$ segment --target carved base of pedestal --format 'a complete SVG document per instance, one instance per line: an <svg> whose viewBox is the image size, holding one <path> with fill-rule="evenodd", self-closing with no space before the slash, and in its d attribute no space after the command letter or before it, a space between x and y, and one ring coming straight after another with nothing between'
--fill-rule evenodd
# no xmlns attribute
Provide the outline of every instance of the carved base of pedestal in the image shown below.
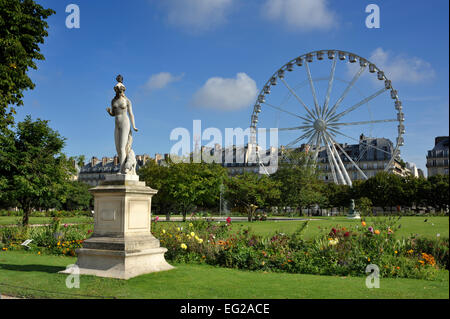
<svg viewBox="0 0 450 319"><path fill-rule="evenodd" d="M79 266L80 274L121 279L129 279L133 277L149 273L163 271L175 268L166 262L164 254L168 249L161 247L139 251L131 252L96 249L91 249L81 248L77 250L78 258L76 265ZM65 270L60 273L72 273L69 271Z"/></svg>
<svg viewBox="0 0 450 319"><path fill-rule="evenodd" d="M360 214L358 213L353 213L355 214L351 214L347 215L347 219L361 219Z"/></svg>

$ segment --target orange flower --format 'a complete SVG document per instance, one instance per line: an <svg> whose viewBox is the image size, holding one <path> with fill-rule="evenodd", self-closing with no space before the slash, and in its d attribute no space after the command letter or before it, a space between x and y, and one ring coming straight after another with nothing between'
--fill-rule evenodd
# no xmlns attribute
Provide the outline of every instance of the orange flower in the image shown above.
<svg viewBox="0 0 450 319"><path fill-rule="evenodd" d="M379 230L375 230L374 232L377 236L378 234L379 236L380 232Z"/></svg>
<svg viewBox="0 0 450 319"><path fill-rule="evenodd" d="M398 270L401 268L398 266L395 268Z"/></svg>
<svg viewBox="0 0 450 319"><path fill-rule="evenodd" d="M364 228L366 226L366 222L364 221L361 222L361 223Z"/></svg>

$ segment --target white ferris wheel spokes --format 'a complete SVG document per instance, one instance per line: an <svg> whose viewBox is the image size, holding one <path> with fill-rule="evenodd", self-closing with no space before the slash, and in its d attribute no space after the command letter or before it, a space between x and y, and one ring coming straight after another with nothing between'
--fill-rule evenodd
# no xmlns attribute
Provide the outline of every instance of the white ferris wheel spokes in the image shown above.
<svg viewBox="0 0 450 319"><path fill-rule="evenodd" d="M258 123L264 113L262 111L269 110L276 111L295 120L296 125L278 128L278 132L295 133L296 137L285 145L283 149L289 149L302 142L311 150L309 158L317 163L320 151L325 152L334 182L339 184L352 185L352 180L348 172L349 164L364 178L369 178L358 164L359 159L370 150L388 155L388 162L384 169L389 170L393 168L394 159L399 157L399 149L404 143L403 134L405 133L404 118L401 102L396 91L381 69L366 59L349 52L338 50L319 50L302 55L288 62L274 73L262 88L253 109L250 127L251 134L250 143L256 145L256 131ZM338 140L342 138L360 143L360 139L350 136L345 130L354 127L389 125L396 122L395 137L391 150L384 149L364 141L358 159L348 153ZM362 107L389 90L390 97L394 102L394 109L397 114L383 114L377 109L378 118L374 119L359 118L357 114ZM375 73L378 81L383 81L383 87L347 105L348 96L367 68L370 73ZM337 95L336 102L332 103L332 93L335 89L336 70L338 61L347 62L352 63L359 62L359 68L352 76L341 93ZM297 107L290 109L283 104L266 101L272 95L271 88L277 85L278 80L280 84L280 89L285 88L290 99L292 97ZM287 78L295 70L304 69L310 93L305 92L301 94L298 89L290 84ZM327 60L331 60L331 67L325 78L313 78L310 64ZM327 81L326 90L321 104L318 97L322 98L315 84L319 79ZM261 161L258 147L256 147L256 156L264 172L268 173Z"/></svg>

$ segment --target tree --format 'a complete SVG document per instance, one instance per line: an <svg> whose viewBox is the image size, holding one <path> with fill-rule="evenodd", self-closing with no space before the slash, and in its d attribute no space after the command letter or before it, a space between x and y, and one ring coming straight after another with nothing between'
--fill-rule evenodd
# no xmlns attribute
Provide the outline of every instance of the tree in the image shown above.
<svg viewBox="0 0 450 319"><path fill-rule="evenodd" d="M152 206L156 207L156 211L165 213L167 219L170 219L170 210L174 205L173 200L170 198L168 180L170 167L167 165L159 165L154 161L148 161L144 166L139 169L138 174L142 180L146 182L146 185L154 189L158 190L158 192L152 199Z"/></svg>
<svg viewBox="0 0 450 319"><path fill-rule="evenodd" d="M14 105L22 106L23 91L27 89L33 89L35 85L31 80L26 73L30 68L37 69L35 60L44 60L44 56L40 52L39 44L44 43L44 38L48 35L47 31L48 25L45 19L55 12L50 9L45 9L40 5L31 0L0 0L0 114L0 130L3 130L13 123L13 119L15 112Z"/></svg>
<svg viewBox="0 0 450 319"><path fill-rule="evenodd" d="M371 177L360 185L358 186L359 190L359 197L366 197L370 199L375 206L384 208L394 206L401 203L404 197L402 185L402 177L394 174L383 171L376 174L375 176Z"/></svg>
<svg viewBox="0 0 450 319"><path fill-rule="evenodd" d="M82 168L80 167L84 166L85 160L85 155L80 155L76 157L75 156L74 160L79 167Z"/></svg>
<svg viewBox="0 0 450 319"><path fill-rule="evenodd" d="M196 164L192 165L193 173L197 174L201 177L202 183L202 187L206 190L200 194L196 202L196 206L206 209L218 210L220 203L220 198L221 186L227 178L227 170L219 164L215 163L206 163L202 162L201 164Z"/></svg>
<svg viewBox="0 0 450 319"><path fill-rule="evenodd" d="M440 210L448 208L449 202L449 176L441 175L435 175L428 178L431 186L431 192L432 196L431 196L429 201L432 206Z"/></svg>
<svg viewBox="0 0 450 319"><path fill-rule="evenodd" d="M48 121L40 120L32 121L30 116L27 116L24 121L17 124L15 132L0 132L0 136L7 142L0 155L0 176L2 176L3 197L9 203L17 204L23 209L24 213L22 222L24 226L28 225L29 216L33 208L41 207L51 202L61 194L61 188L69 179L74 170L72 163L61 151L66 140L48 126Z"/></svg>
<svg viewBox="0 0 450 319"><path fill-rule="evenodd" d="M323 188L323 192L324 196L328 199L328 207L331 208L335 207L342 208L342 207L346 208L349 206L352 195L352 188L348 185L341 185L331 182L326 184Z"/></svg>
<svg viewBox="0 0 450 319"><path fill-rule="evenodd" d="M69 211L74 210L89 210L93 205L93 197L89 190L90 186L82 182L76 181L68 181L63 184L63 188L64 192L63 197L59 196L61 199L62 208Z"/></svg>
<svg viewBox="0 0 450 319"><path fill-rule="evenodd" d="M270 178L269 176L263 175L258 175L254 173L244 172L245 173L227 179L226 182L227 189L225 195L226 198L233 207L244 207L248 215L248 220L252 223L254 213L257 208L264 208L269 206L280 198L280 182Z"/></svg>
<svg viewBox="0 0 450 319"><path fill-rule="evenodd" d="M201 164L189 163L179 163L177 164L172 164L170 168L168 180L169 195L178 210L182 213L183 221L186 221L186 217L187 213L193 210L198 202L199 198L203 196L208 191L203 183L203 179L201 175L196 173L197 169L196 165L200 165Z"/></svg>
<svg viewBox="0 0 450 319"><path fill-rule="evenodd" d="M326 205L326 197L323 196L321 192L322 184L319 182L317 172L310 157L304 152L291 151L279 164L277 171L272 175L272 179L279 182L281 194L279 203L285 208L289 207L297 210L298 208L309 207L314 204Z"/></svg>

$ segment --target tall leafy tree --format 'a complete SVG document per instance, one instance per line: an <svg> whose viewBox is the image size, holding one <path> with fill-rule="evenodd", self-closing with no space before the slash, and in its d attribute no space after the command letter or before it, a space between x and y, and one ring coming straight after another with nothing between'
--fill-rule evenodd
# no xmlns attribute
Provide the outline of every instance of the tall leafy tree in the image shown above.
<svg viewBox="0 0 450 319"><path fill-rule="evenodd" d="M376 174L375 176L371 177L363 183L358 186L359 190L359 196L369 198L375 206L384 208L391 207L401 204L404 197L402 177L394 174L382 171Z"/></svg>
<svg viewBox="0 0 450 319"><path fill-rule="evenodd" d="M42 207L60 196L62 186L67 183L74 171L72 163L61 151L66 140L48 126L48 121L40 120L32 121L31 117L27 116L24 121L18 123L13 135L7 130L6 134L10 135L6 140L11 141L5 145L0 154L0 174L3 178L2 183L3 198L10 203L17 204L23 209L24 213L22 222L24 226L28 225L29 217L33 208ZM5 134L0 131L0 136Z"/></svg>
<svg viewBox="0 0 450 319"><path fill-rule="evenodd" d="M308 207L314 204L318 204L322 206L326 205L326 197L322 194L321 190L323 186L318 179L318 174L310 157L305 152L291 151L284 159L280 161L277 171L270 177L280 184L280 191L281 191L279 204L280 204L285 208L289 207L295 210Z"/></svg>
<svg viewBox="0 0 450 319"><path fill-rule="evenodd" d="M60 202L63 209L71 211L74 210L89 210L93 205L93 197L89 190L90 186L89 185L79 181L68 181L62 185L63 192L62 196L59 196Z"/></svg>
<svg viewBox="0 0 450 319"><path fill-rule="evenodd" d="M449 208L449 176L439 175L435 175L428 178L431 188L431 195L429 199L430 205L440 210Z"/></svg>
<svg viewBox="0 0 450 319"><path fill-rule="evenodd" d="M174 205L173 201L169 195L169 187L168 183L169 181L170 165L159 165L154 161L149 160L144 166L139 169L138 174L142 180L146 182L146 185L154 189L158 190L158 192L152 199L152 206L154 206L157 212L162 212L166 214L166 218L170 220L170 211Z"/></svg>
<svg viewBox="0 0 450 319"><path fill-rule="evenodd" d="M244 172L245 173L227 179L226 183L227 189L225 195L226 198L232 206L244 208L248 215L248 220L252 222L256 208L263 208L268 207L280 198L280 182L273 179L265 175L258 175L254 173Z"/></svg>
<svg viewBox="0 0 450 319"><path fill-rule="evenodd" d="M27 89L33 89L35 85L26 73L30 68L37 69L36 60L44 60L44 56L40 52L39 44L44 43L44 38L48 35L47 31L48 27L46 20L54 11L50 9L46 9L32 0L0 0L0 130L5 130L7 126L13 123L15 111L14 105L22 105L23 91Z"/></svg>

